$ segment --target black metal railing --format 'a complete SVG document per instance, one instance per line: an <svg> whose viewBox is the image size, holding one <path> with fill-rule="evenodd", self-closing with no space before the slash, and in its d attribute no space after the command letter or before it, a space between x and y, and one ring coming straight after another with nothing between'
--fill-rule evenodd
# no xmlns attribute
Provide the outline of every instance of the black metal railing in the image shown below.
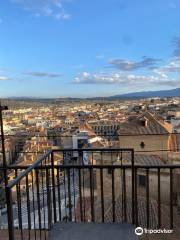
<svg viewBox="0 0 180 240"><path fill-rule="evenodd" d="M108 222L131 223L135 225L150 228L176 228L180 227L176 221L178 208L176 198L178 192L178 188L175 179L178 179L180 165L140 165L134 164L134 153L133 149L65 149L49 151L32 165L27 168L6 186L6 191L8 223L9 239L25 239L28 235L28 239L48 239L49 232L55 223L63 221L84 222ZM126 161L127 158L132 160L128 165Z"/></svg>
<svg viewBox="0 0 180 240"><path fill-rule="evenodd" d="M63 133L51 134L41 135L43 134L34 132L33 133L5 135L6 159L8 165L14 164L18 164L25 161L30 162L34 161L38 158L43 155L54 146L61 148L73 148L73 135L63 135ZM130 148L134 148L135 154L142 153L146 153L159 155L163 159L168 161L176 157L180 150L180 133L168 133L164 134L146 134L118 135L116 140L113 139L113 135L109 134L104 135L102 134L93 136L98 138L99 144L102 144L102 147L106 148L117 147L123 148L125 147ZM97 147L90 142L91 137L87 136L87 142L86 147L93 148ZM2 163L2 154L1 143L0 146L0 166ZM156 145L152 144L154 140L158 144ZM129 138L127 142L128 136ZM0 137L1 140L1 134ZM110 137L110 139L107 138Z"/></svg>

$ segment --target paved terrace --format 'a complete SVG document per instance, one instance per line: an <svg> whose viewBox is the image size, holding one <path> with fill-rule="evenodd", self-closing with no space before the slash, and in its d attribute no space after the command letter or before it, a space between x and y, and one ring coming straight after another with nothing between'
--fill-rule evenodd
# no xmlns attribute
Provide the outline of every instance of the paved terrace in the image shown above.
<svg viewBox="0 0 180 240"><path fill-rule="evenodd" d="M58 223L56 224L55 224L50 234L50 240L60 240L58 239L67 240L119 240L136 240L138 239L136 235L135 236L134 228L133 226L129 224L105 223L97 224L99 223L77 223L79 224L73 223Z"/></svg>

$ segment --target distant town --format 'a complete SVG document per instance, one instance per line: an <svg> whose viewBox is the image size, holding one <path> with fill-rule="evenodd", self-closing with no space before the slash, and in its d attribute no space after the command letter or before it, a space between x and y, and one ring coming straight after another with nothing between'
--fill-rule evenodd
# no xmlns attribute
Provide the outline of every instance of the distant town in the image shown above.
<svg viewBox="0 0 180 240"><path fill-rule="evenodd" d="M106 207L112 202L112 208L103 212L106 219L120 221L134 213L130 206L129 202L138 201L141 206L138 217L140 226L146 226L151 223L151 227L157 228L163 221L164 225L172 224L172 214L174 210L174 224L179 227L180 199L179 184L180 176L178 171L174 172L174 183L172 191L172 173L162 167L179 164L180 154L180 97L169 97L163 98L156 97L141 99L118 99L114 100L100 99L75 99L3 99L1 103L9 108L3 112L6 158L7 164L20 170L7 170L8 182L12 181L27 167L36 164L37 160L43 157L41 161L46 161L46 155L50 150L54 151L52 164L58 169L49 177L52 185L54 204L59 205L59 211L56 216L59 221L75 218L87 221L94 218L97 222L100 217L98 213L102 204L102 194L107 195L103 203ZM26 180L20 181L20 189L12 189L13 196L14 226L16 227L18 219L24 222L19 228L27 229L29 225L28 217L34 214L35 218L32 229L37 227L39 223L38 216L41 210L41 219L48 211L48 189L49 185L43 186L43 182L38 186L37 174L34 167L35 174L32 171L32 176L27 175ZM128 169L119 175L112 175L112 168L108 169L107 173L102 178L102 172L93 169L93 175L89 175L88 171L83 172L83 179L77 168L72 172L58 170L62 165L77 164L93 166L117 165L117 173L118 165L132 165L132 161L135 166L140 166L136 173L136 192L138 187L139 191L137 200L137 191L134 200L128 192L133 187L132 182L133 176ZM4 188L3 171L1 171L0 206L0 220L1 228L7 228L7 212ZM124 217L115 210L110 188L113 194L117 194L116 206L124 212ZM88 203L89 199L96 198L96 217L92 211L92 202ZM87 215L79 215L80 208L87 200L86 207ZM83 183L83 201L80 192L82 179ZM19 208L18 190L20 191L21 201L21 207ZM3 155L1 149L0 162L3 167ZM166 212L171 197L170 210L167 216ZM103 186L99 179L106 185L103 192L99 190ZM41 173L41 177L47 182L47 175ZM35 190L40 192L35 199L33 195ZM30 209L26 212L26 201L30 205ZM50 222L44 220L45 228ZM118 183L123 185L121 193ZM66 203L67 193L70 203ZM21 211L21 215L17 215L16 211ZM29 195L27 195L27 185L29 189ZM92 176L95 182L92 186ZM154 170L157 166L158 173ZM151 195L146 195L149 190ZM86 182L91 185L86 186ZM69 208L69 214L66 213ZM35 189L32 184L36 185Z"/></svg>
<svg viewBox="0 0 180 240"><path fill-rule="evenodd" d="M26 156L22 152L32 152L41 153L54 146L58 146L64 148L78 147L73 141L73 138L77 137L83 133L87 137L89 146L94 147L131 147L137 150L152 150L151 145L144 143L144 148L135 146L129 142L124 144L125 135L150 135L162 134L180 133L180 97L158 98L152 98L132 100L117 100L113 101L101 100L77 100L75 101L66 99L62 100L55 99L47 100L28 99L24 100L2 100L3 104L8 105L9 110L4 112L4 130L6 137L5 142L7 154L7 161L9 164L16 163L24 163L36 160L38 155ZM158 150L174 150L175 146L178 150L178 139L173 138L172 143L160 146ZM152 120L165 129L161 132L157 126L150 128ZM140 131L138 133L137 120L139 120ZM143 127L141 120L147 122ZM130 123L131 128L127 127ZM135 126L136 131L132 130ZM147 123L147 129L145 126ZM143 128L145 129L143 133Z"/></svg>

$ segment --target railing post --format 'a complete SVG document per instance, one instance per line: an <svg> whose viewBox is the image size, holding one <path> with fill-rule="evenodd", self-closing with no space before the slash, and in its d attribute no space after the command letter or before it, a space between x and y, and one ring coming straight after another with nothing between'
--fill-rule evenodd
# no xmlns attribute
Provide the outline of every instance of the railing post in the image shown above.
<svg viewBox="0 0 180 240"><path fill-rule="evenodd" d="M50 185L49 178L49 172L47 167L46 169L46 182L47 196L47 200L48 216L48 228L50 231L52 224L52 214L51 209L52 211L51 204L51 193L49 183Z"/></svg>
<svg viewBox="0 0 180 240"><path fill-rule="evenodd" d="M134 174L134 149L131 150L132 158L132 224L135 224L135 216L134 211L135 213L134 209L135 211L135 205L134 207L135 203L134 199L135 201L134 194L135 196L134 192L135 194L134 183L134 179L135 181Z"/></svg>
<svg viewBox="0 0 180 240"><path fill-rule="evenodd" d="M71 193L71 186L70 173L70 169L67 169L67 171L68 177L67 175L68 181L68 199L69 213L69 221L72 221L72 208Z"/></svg>
<svg viewBox="0 0 180 240"><path fill-rule="evenodd" d="M6 193L7 209L8 224L8 228L9 240L13 240L15 239L14 232L13 214L13 208L12 199L12 195L11 188L7 187L6 188Z"/></svg>
<svg viewBox="0 0 180 240"><path fill-rule="evenodd" d="M51 155L51 159L52 173L52 184L53 198L53 202L54 216L54 222L56 223L57 222L56 207L56 197L55 188L56 190L55 186L55 182L54 167L54 154L52 150Z"/></svg>
<svg viewBox="0 0 180 240"><path fill-rule="evenodd" d="M173 170L171 167L170 172L170 229L173 229Z"/></svg>

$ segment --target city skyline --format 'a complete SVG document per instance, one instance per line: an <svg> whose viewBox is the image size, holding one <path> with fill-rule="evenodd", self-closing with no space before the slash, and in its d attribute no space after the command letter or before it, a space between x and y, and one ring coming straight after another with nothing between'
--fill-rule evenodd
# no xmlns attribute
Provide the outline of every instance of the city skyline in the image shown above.
<svg viewBox="0 0 180 240"><path fill-rule="evenodd" d="M177 0L171 1L129 1L112 0L96 1L68 0L2 0L0 11L0 82L0 97L22 96L39 97L82 97L111 96L131 92L179 88L180 86L180 41L179 14L180 4Z"/></svg>

